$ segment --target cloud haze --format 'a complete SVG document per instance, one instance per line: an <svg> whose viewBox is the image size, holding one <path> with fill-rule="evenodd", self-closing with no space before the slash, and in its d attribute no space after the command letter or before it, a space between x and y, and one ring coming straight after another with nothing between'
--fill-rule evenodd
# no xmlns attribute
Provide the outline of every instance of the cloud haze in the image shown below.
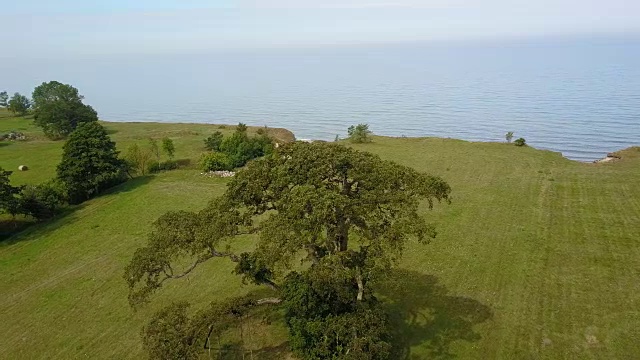
<svg viewBox="0 0 640 360"><path fill-rule="evenodd" d="M46 0L23 0L6 4L0 17L5 32L3 48L13 50L0 54L0 58L26 56L34 57L143 53L175 53L191 51L279 46L312 46L324 44L335 44L443 40L472 40L480 38L498 39L525 36L554 36L621 33L636 34L640 32L640 1L618 0L541 0L533 1L511 0L285 0L182 0L140 0L136 1L114 0L106 2L71 0L53 2Z"/></svg>

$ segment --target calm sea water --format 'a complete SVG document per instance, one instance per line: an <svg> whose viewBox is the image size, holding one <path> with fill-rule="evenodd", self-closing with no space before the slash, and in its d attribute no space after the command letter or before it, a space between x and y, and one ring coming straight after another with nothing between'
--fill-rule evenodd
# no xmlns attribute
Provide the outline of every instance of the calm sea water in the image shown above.
<svg viewBox="0 0 640 360"><path fill-rule="evenodd" d="M376 134L396 136L437 136L482 141L503 141L506 131L513 131L534 147L556 151L571 159L589 161L603 157L609 152L640 144L640 39L610 38L606 39L535 40L469 44L414 44L319 48L315 49L277 49L181 56L110 57L29 63L11 66L8 83L28 89L45 80L56 79L76 85L104 119L115 121L245 123L289 128L300 138L332 140L336 135L345 136L348 125L367 122Z"/></svg>

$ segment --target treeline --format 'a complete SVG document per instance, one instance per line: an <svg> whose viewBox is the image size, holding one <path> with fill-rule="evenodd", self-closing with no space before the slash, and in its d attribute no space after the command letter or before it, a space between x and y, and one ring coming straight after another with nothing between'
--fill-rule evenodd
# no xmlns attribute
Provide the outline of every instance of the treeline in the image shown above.
<svg viewBox="0 0 640 360"><path fill-rule="evenodd" d="M38 185L12 186L9 178L12 172L0 167L0 214L7 213L15 217L19 215L29 216L39 220L50 219L67 206L81 203L112 187L123 183L136 176L176 169L182 162L174 159L176 149L172 138L149 139L147 145L132 144L122 156L116 149L116 144L110 138L105 128L99 124L97 112L90 106L83 103L84 98L75 87L55 81L41 84L34 89L27 111L33 113L35 124L41 128L47 137L54 140L65 139L62 158L56 169L56 178ZM208 170L231 170L245 165L248 161L272 152L275 145L265 129L261 129L256 137L249 137L246 124L240 123L233 134L226 138L218 131L204 141L208 152L202 155L201 163ZM0 93L0 105L12 106L7 94Z"/></svg>
<svg viewBox="0 0 640 360"><path fill-rule="evenodd" d="M66 139L61 162L57 165L55 178L39 185L13 186L8 179L12 172L0 168L0 213L7 213L15 217L19 215L30 216L38 220L45 220L54 216L69 204L79 204L114 186L124 182L131 177L133 165L127 158L121 158L115 143L110 138L105 128L99 124L97 112L90 106L83 103L84 98L74 86L54 81L41 84L35 88L31 100L27 99L29 104L28 111L34 113L34 121L50 139ZM0 97L0 104L4 105L7 96L5 91ZM168 138L166 147L171 146L173 154L173 142ZM12 104L10 99L7 104L10 109Z"/></svg>

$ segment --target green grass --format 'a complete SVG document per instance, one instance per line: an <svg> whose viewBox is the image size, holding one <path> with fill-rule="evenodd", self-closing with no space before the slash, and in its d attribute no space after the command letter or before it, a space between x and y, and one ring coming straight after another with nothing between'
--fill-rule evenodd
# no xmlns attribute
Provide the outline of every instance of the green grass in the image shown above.
<svg viewBox="0 0 640 360"><path fill-rule="evenodd" d="M14 184L36 184L47 180L55 176L55 169L61 158L64 141L49 141L44 135L33 123L30 118L19 118L10 116L6 111L0 110L0 133L5 133L13 130L25 133L30 141L23 142L10 142L0 143L0 165L6 169L13 171L12 180ZM173 139L176 149L175 159L192 159L195 166L200 154L205 152L203 140L216 131L220 131L226 135L230 134L235 130L235 125L190 124L164 123L132 123L102 122L120 151L124 153L131 144L136 143L142 146L148 146L150 138L160 139L167 137ZM286 129L269 128L269 133L280 140L289 141L293 139L293 134ZM17 171L19 165L27 165L31 171L21 172ZM254 134L261 127L249 127L249 133Z"/></svg>
<svg viewBox="0 0 640 360"><path fill-rule="evenodd" d="M410 245L399 268L381 289L381 295L391 300L390 306L410 359L436 358L513 359L629 359L640 353L640 200L640 147L622 151L623 160L605 164L586 164L569 161L556 153L495 143L477 143L440 139L400 139L376 137L374 143L355 147L445 178L453 188L452 205L437 205L430 215L440 234L430 245ZM122 273L134 250L143 244L152 221L167 210L202 208L211 197L224 191L225 180L202 177L196 169L185 169L131 181L51 222L35 226L0 244L0 358L139 358L143 355L138 332L154 310L173 300L189 299L198 307L210 301L249 292L255 288L242 285L239 278L231 274L232 264L214 260L185 280L172 283L153 298L152 305L134 313L128 306ZM169 132L176 141L179 159L196 156L211 126L168 124L108 124L119 146ZM35 170L13 175L17 183L39 182L53 175L61 144L37 140L0 147L0 166L14 169L20 161L33 165ZM251 326L256 334L251 347L272 349L255 358L284 358L285 329L277 321L272 327ZM22 120L9 120L10 124L38 134Z"/></svg>

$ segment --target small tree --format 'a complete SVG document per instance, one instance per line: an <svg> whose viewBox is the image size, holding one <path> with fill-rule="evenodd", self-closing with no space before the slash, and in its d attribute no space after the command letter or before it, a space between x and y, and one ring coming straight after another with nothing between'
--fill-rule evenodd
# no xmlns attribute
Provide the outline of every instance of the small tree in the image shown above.
<svg viewBox="0 0 640 360"><path fill-rule="evenodd" d="M510 131L506 133L505 137L508 143L511 143L512 139L513 139L514 133Z"/></svg>
<svg viewBox="0 0 640 360"><path fill-rule="evenodd" d="M15 114L17 114L20 116L25 116L28 112L31 106L31 102L27 97L16 92L9 101L7 109Z"/></svg>
<svg viewBox="0 0 640 360"><path fill-rule="evenodd" d="M519 138L515 140L514 143L516 146L521 147L526 145L526 140L523 138Z"/></svg>
<svg viewBox="0 0 640 360"><path fill-rule="evenodd" d="M206 149L210 151L218 151L220 150L220 146L223 140L223 135L220 131L216 131L216 132L204 140L205 146Z"/></svg>
<svg viewBox="0 0 640 360"><path fill-rule="evenodd" d="M65 186L68 193L70 203L78 204L96 195L101 191L124 181L123 170L126 165L124 161L119 159L115 144L109 137L103 126L96 122L81 123L76 130L72 133L63 148L62 160L57 169L57 175Z"/></svg>
<svg viewBox="0 0 640 360"><path fill-rule="evenodd" d="M162 141L162 148L164 152L168 157L169 159L173 159L175 152L175 148L173 140L167 137L164 137Z"/></svg>
<svg viewBox="0 0 640 360"><path fill-rule="evenodd" d="M5 109L8 105L8 93L5 91L1 92L0 93L0 107L5 107Z"/></svg>
<svg viewBox="0 0 640 360"><path fill-rule="evenodd" d="M125 160L129 166L129 169L132 169L144 176L151 160L153 155L152 149L144 149L140 148L137 144L132 144L128 149L125 156Z"/></svg>
<svg viewBox="0 0 640 360"><path fill-rule="evenodd" d="M157 140L153 138L149 138L149 140L150 150L153 156L155 156L157 162L161 161L160 160L160 151Z"/></svg>
<svg viewBox="0 0 640 360"><path fill-rule="evenodd" d="M372 141L371 137L372 133L369 129L369 124L359 124L355 126L350 126L348 129L348 137L351 142L356 143L366 143Z"/></svg>

